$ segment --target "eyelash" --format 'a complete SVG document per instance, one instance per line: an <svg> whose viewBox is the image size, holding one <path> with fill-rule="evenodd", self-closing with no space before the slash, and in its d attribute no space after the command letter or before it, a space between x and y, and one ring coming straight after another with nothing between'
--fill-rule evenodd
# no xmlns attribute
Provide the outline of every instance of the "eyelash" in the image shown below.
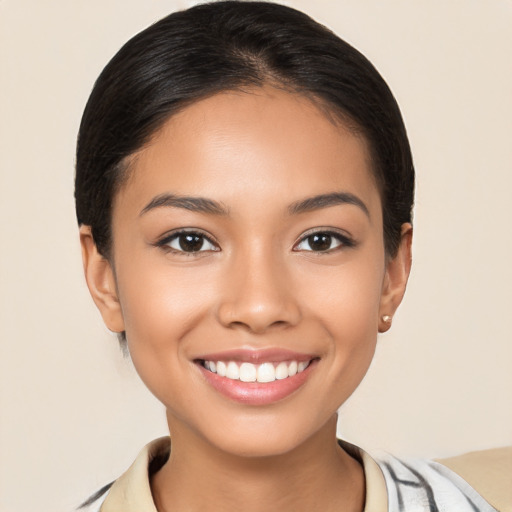
<svg viewBox="0 0 512 512"><path fill-rule="evenodd" d="M206 252L217 252L221 249L215 241L204 233L198 230L189 230L183 229L168 234L158 241L155 245L169 252L182 255L191 256ZM303 235L293 246L293 250L297 252L305 249L296 249L302 244L307 242L311 249L304 251L320 254L326 254L334 252L343 248L351 248L356 245L355 241L348 236L333 230L325 229L316 229ZM201 246L196 250L187 251L182 249L175 248L170 245L174 241L178 241L180 237L185 235L194 236L201 239ZM334 247L316 251L311 248L311 241L307 241L315 236L323 236L330 237L329 243L333 239L337 241L338 245ZM205 242L209 243L214 249L201 250Z"/></svg>
<svg viewBox="0 0 512 512"><path fill-rule="evenodd" d="M169 252L182 255L191 256L206 252L216 252L220 250L218 244L210 237L199 230L187 229L183 229L168 234L158 241L155 245ZM177 240L178 241L180 237L185 235L194 236L202 240L202 246L206 241L216 249L186 251L169 246L173 241Z"/></svg>
<svg viewBox="0 0 512 512"><path fill-rule="evenodd" d="M315 236L323 235L335 240L340 243L336 247L315 251L313 250L305 251L320 254L329 254L335 252L344 248L352 248L356 246L356 242L348 236L337 231L330 229L316 229L306 233L295 243L294 248L297 252L297 247L301 244L305 243L309 239ZM308 243L311 247L309 241Z"/></svg>

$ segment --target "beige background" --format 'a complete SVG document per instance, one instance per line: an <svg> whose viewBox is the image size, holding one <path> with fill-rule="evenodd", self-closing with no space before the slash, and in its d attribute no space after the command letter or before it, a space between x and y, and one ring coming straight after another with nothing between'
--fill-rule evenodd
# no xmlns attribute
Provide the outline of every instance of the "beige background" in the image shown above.
<svg viewBox="0 0 512 512"><path fill-rule="evenodd" d="M438 456L512 443L512 347L510 329L512 305L512 176L512 30L512 4L511 0L466 1L298 0L288 1L322 21L366 54L384 75L399 100L408 127L418 173L414 269L408 293L391 332L381 337L375 362L365 382L341 412L340 435L365 447L385 449L399 454ZM0 301L0 512L58 512L70 510L97 488L120 475L144 443L166 432L163 409L141 384L101 322L83 283L72 197L74 145L80 115L93 82L105 63L128 37L165 14L193 2L147 0L0 0Z"/></svg>

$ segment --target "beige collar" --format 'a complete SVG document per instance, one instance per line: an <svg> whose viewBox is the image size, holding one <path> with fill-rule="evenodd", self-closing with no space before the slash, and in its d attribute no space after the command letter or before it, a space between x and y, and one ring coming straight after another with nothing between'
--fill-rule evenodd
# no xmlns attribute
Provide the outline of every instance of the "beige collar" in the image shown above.
<svg viewBox="0 0 512 512"><path fill-rule="evenodd" d="M102 512L158 512L153 501L148 474L148 466L157 455L170 452L170 437L162 437L145 446L129 469L113 484L100 510ZM366 502L364 512L387 512L387 492L384 477L377 463L365 452L359 448L346 442L339 441L343 448L351 455L360 461L364 468L366 484Z"/></svg>

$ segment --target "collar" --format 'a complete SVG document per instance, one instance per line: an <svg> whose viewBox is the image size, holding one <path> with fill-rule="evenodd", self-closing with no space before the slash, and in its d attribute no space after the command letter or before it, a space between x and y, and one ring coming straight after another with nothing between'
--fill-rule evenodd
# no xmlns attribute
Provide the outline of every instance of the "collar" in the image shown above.
<svg viewBox="0 0 512 512"><path fill-rule="evenodd" d="M128 470L119 478L115 482L110 489L101 507L100 512L151 512L158 512L155 506L150 488L149 471L152 462L159 458L167 457L170 451L170 437L163 437L153 441L144 447ZM377 463L363 450L352 444L339 440L340 446L363 465L366 484L366 499L364 512L387 512L387 493L384 477Z"/></svg>

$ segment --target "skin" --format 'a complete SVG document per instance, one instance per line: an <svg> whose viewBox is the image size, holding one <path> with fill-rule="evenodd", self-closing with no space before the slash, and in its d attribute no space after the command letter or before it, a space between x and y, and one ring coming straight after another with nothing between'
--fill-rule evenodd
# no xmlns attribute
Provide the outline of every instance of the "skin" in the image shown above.
<svg viewBox="0 0 512 512"><path fill-rule="evenodd" d="M374 353L378 331L386 331L391 323L382 321L382 315L393 315L403 296L410 268L411 225L402 225L402 240L397 256L389 259L384 250L381 203L365 140L329 118L308 98L266 86L255 90L222 93L193 104L169 120L148 145L131 158L131 176L116 197L113 209L113 258L109 262L97 252L88 227L80 228L85 274L92 295L109 330L126 332L132 361L145 384L165 406L173 444L170 459L151 481L158 511L252 510L335 510L362 511L364 506L364 476L361 466L336 444L336 411L354 391L366 373ZM282 348L313 355L318 359L303 386L287 397L272 404L253 406L230 400L209 386L195 361L198 355L238 348ZM199 212L168 205L143 210L161 194L200 197L215 201L225 210L224 214ZM158 244L169 232L189 227L211 238L204 251L186 253ZM290 212L294 205L309 197L343 192L354 195L364 206L347 203L324 205L298 213ZM332 242L331 250L311 251L311 231L334 231L349 239L351 243Z"/></svg>

